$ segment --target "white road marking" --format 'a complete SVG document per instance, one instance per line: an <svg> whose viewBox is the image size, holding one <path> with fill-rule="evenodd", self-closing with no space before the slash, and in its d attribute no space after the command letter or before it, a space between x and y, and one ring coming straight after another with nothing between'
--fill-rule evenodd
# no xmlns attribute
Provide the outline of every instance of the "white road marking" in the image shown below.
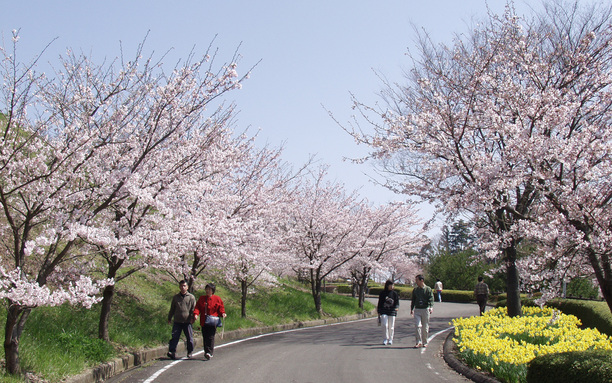
<svg viewBox="0 0 612 383"><path fill-rule="evenodd" d="M286 330L275 332L262 334L255 336L234 341L215 346L215 348L220 348L244 342L249 340L258 339L267 336L292 332L320 327L329 326L339 325L358 322L367 320L371 320L375 318L366 318L357 320L345 322L340 322L307 327L303 327L294 329ZM144 383L150 383L154 381L164 372L184 360L189 359L185 357L178 360L176 360L157 371L153 374L147 379L142 382ZM205 352L202 350L192 355L197 355Z"/></svg>
<svg viewBox="0 0 612 383"><path fill-rule="evenodd" d="M454 329L454 326L452 326L448 328L435 333L428 338L428 344L437 336L443 333L452 329ZM425 352L426 348L421 348L421 354L423 354Z"/></svg>

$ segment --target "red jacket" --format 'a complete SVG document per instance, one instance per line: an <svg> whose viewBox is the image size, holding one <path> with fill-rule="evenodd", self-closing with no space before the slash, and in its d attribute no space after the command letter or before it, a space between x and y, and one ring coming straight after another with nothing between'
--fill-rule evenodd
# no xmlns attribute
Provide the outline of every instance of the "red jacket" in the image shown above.
<svg viewBox="0 0 612 383"><path fill-rule="evenodd" d="M220 297L213 294L213 295L209 297L206 295L200 296L196 304L195 308L193 312L194 317L200 314L200 322L201 326L204 326L206 316L208 315L222 317L225 312L224 306L223 302Z"/></svg>

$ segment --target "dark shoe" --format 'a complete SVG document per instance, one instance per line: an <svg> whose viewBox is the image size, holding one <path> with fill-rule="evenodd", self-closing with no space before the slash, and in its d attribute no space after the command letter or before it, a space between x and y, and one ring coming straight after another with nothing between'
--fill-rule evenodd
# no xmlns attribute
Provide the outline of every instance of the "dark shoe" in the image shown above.
<svg viewBox="0 0 612 383"><path fill-rule="evenodd" d="M191 352L187 354L187 358L191 359L192 357L192 353Z"/></svg>
<svg viewBox="0 0 612 383"><path fill-rule="evenodd" d="M206 360L210 360L212 358L212 354L208 353L206 353L205 356Z"/></svg>
<svg viewBox="0 0 612 383"><path fill-rule="evenodd" d="M169 358L174 360L175 358L176 360L175 354L171 352L168 352L167 355Z"/></svg>

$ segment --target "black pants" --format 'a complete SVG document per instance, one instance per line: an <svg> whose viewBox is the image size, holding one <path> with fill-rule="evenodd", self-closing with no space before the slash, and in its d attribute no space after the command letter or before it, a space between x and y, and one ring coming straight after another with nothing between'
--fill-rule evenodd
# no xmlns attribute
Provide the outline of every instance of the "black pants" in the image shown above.
<svg viewBox="0 0 612 383"><path fill-rule="evenodd" d="M169 351L175 354L181 333L185 334L187 345L187 351L190 355L194 348L193 332L191 323L185 323L173 322L172 335L171 339L169 343Z"/></svg>
<svg viewBox="0 0 612 383"><path fill-rule="evenodd" d="M216 326L206 326L206 325L202 327L202 333L203 337L204 349L205 353L207 353L211 355L213 355L214 350L216 330Z"/></svg>
<svg viewBox="0 0 612 383"><path fill-rule="evenodd" d="M480 315L482 315L485 311L487 301L488 297L486 294L478 294L476 297L480 310Z"/></svg>

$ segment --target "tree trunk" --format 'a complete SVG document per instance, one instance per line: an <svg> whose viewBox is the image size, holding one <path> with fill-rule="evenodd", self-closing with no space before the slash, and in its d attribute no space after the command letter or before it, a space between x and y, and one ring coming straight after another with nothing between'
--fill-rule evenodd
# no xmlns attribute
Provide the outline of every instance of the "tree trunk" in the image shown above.
<svg viewBox="0 0 612 383"><path fill-rule="evenodd" d="M521 316L522 312L520 294L520 282L519 273L516 264L516 259L517 255L516 248L514 245L503 250L507 264L507 308L508 316L511 317Z"/></svg>
<svg viewBox="0 0 612 383"><path fill-rule="evenodd" d="M103 292L103 298L101 304L101 311L99 323L99 338L108 342L110 340L108 328L109 321L112 303L114 295L114 284L112 285L106 286Z"/></svg>
<svg viewBox="0 0 612 383"><path fill-rule="evenodd" d="M103 298L101 304L101 312L99 320L99 339L110 341L108 326L110 318L110 315L115 288L115 284L106 286L103 292ZM107 278L111 279L115 279L117 272L123 263L124 259L113 256L107 259L109 268L107 274Z"/></svg>
<svg viewBox="0 0 612 383"><path fill-rule="evenodd" d="M366 289L369 277L368 274L364 273L361 278L361 280L359 283L359 306L362 310L364 308L365 294Z"/></svg>
<svg viewBox="0 0 612 383"><path fill-rule="evenodd" d="M612 272L610 272L606 274L606 279L603 279L605 280L599 282L599 285L602 296L605 300L607 303L611 313L612 311Z"/></svg>
<svg viewBox="0 0 612 383"><path fill-rule="evenodd" d="M246 318L246 305L247 297L248 285L246 280L242 280L241 283L241 314L242 318Z"/></svg>
<svg viewBox="0 0 612 383"><path fill-rule="evenodd" d="M591 265L595 273L596 278L598 282L601 294L603 298L606 302L611 312L612 312L612 264L610 261L612 258L612 254L602 254L598 256L591 246L588 251L588 257ZM586 238L590 241L592 238Z"/></svg>
<svg viewBox="0 0 612 383"><path fill-rule="evenodd" d="M316 310L319 315L322 315L321 294L321 280L319 277L319 270L310 270L311 278L311 288Z"/></svg>
<svg viewBox="0 0 612 383"><path fill-rule="evenodd" d="M194 284L195 280L195 278L191 275L190 275L185 279L188 286L188 292L192 294L196 293L195 292Z"/></svg>
<svg viewBox="0 0 612 383"><path fill-rule="evenodd" d="M15 375L21 373L19 357L19 344L20 338L31 309L24 309L20 306L13 303L12 301L8 300L9 308L7 311L7 318L5 326L5 337L4 346L5 354L6 372Z"/></svg>

